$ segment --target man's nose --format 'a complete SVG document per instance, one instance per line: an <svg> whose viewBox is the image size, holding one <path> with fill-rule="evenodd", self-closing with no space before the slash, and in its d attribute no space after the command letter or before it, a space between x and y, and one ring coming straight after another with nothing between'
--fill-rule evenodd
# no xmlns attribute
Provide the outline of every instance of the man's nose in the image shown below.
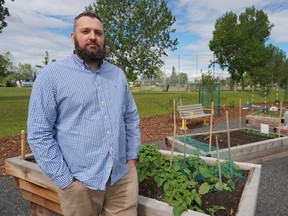
<svg viewBox="0 0 288 216"><path fill-rule="evenodd" d="M90 36L90 40L96 40L96 34L92 31L91 30Z"/></svg>

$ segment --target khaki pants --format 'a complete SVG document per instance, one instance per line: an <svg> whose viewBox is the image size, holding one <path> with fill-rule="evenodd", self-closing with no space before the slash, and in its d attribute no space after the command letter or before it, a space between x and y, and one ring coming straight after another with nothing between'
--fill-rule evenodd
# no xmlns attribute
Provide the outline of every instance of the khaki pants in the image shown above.
<svg viewBox="0 0 288 216"><path fill-rule="evenodd" d="M138 194L138 180L136 168L130 168L127 174L121 178L118 182L111 186L109 180L106 185L107 187L106 191L96 190L92 190L86 187L81 183L65 191L59 190L58 193L60 200L62 210L65 216L98 216L102 210L102 216L137 216Z"/></svg>

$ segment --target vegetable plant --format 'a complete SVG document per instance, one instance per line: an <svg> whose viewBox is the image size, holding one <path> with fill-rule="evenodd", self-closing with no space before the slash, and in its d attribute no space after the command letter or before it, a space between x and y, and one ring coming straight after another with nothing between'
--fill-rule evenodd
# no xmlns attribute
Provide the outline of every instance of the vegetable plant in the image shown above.
<svg viewBox="0 0 288 216"><path fill-rule="evenodd" d="M174 156L171 168L169 162L170 160L168 156L163 156L155 145L142 145L138 155L139 161L137 166L137 170L140 182L144 181L147 177L153 179L156 183L158 187L163 187L165 195L162 201L167 203L173 207L174 216L180 216L184 211L191 210L204 213L204 209L202 209L202 196L208 193L219 190L219 177L217 163L212 166L208 166L204 160L200 158L199 153L196 153L191 156L184 158L184 156ZM232 191L235 187L235 180L244 177L235 172L236 171L231 172L231 166L225 162L221 162L220 165L222 170L221 175L225 181L223 184L222 190L227 191ZM213 214L219 210L223 210L224 206L216 206L205 210ZM233 162L232 166L235 171L238 167Z"/></svg>

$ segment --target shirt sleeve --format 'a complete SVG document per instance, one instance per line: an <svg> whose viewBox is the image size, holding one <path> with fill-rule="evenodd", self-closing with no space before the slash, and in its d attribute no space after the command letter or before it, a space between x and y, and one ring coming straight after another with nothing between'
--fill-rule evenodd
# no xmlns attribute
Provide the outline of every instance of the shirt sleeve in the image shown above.
<svg viewBox="0 0 288 216"><path fill-rule="evenodd" d="M27 127L28 133L27 137L29 145L33 153L38 164L43 171L47 175L53 180L60 189L62 189L66 187L73 181L73 177L70 172L68 167L64 159L59 146L55 138L56 135L54 127L57 116L57 111L56 94L53 88L53 82L49 79L49 75L48 71L42 71L38 76L33 86L29 104L28 115Z"/></svg>
<svg viewBox="0 0 288 216"><path fill-rule="evenodd" d="M138 152L140 148L141 142L141 138L139 126L140 121L138 113L137 107L132 94L127 83L126 88L126 108L125 119L126 139L126 144L127 154L126 156L127 160L138 159Z"/></svg>

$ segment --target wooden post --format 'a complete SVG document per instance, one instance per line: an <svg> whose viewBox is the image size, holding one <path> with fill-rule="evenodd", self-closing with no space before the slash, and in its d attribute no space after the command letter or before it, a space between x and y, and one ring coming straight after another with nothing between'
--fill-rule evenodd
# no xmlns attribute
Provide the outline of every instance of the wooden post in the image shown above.
<svg viewBox="0 0 288 216"><path fill-rule="evenodd" d="M239 104L239 129L241 129L242 120L242 116L241 111L242 110L241 103L241 99L240 97Z"/></svg>
<svg viewBox="0 0 288 216"><path fill-rule="evenodd" d="M220 157L219 152L218 137L216 134L216 145L217 153L218 167L219 182L219 190L222 191L222 183L221 168Z"/></svg>
<svg viewBox="0 0 288 216"><path fill-rule="evenodd" d="M212 138L212 127L213 123L214 109L214 103L213 101L211 105L211 109L210 124L209 139L209 152L211 152Z"/></svg>
<svg viewBox="0 0 288 216"><path fill-rule="evenodd" d="M176 109L175 100L173 100L173 114L174 126L173 139L171 152L170 163L170 169L172 166L173 154L174 150L176 135Z"/></svg>
<svg viewBox="0 0 288 216"><path fill-rule="evenodd" d="M282 136L281 135L281 130L282 122L281 124L282 120L282 100L280 103L280 108L279 121L279 125L278 129L279 127L278 132L278 137Z"/></svg>
<svg viewBox="0 0 288 216"><path fill-rule="evenodd" d="M25 132L23 129L21 132L21 159L24 160L25 160L25 150L26 146L25 137Z"/></svg>
<svg viewBox="0 0 288 216"><path fill-rule="evenodd" d="M228 111L226 111L226 118L227 134L228 148L228 152L230 168L230 172L232 172L232 166L231 168L232 161L231 156L231 152L230 145L231 147L230 142L230 135L229 122Z"/></svg>
<svg viewBox="0 0 288 216"><path fill-rule="evenodd" d="M187 138L187 130L186 123L186 119L184 119L184 138L185 136L184 141L184 165L186 161L186 152Z"/></svg>

